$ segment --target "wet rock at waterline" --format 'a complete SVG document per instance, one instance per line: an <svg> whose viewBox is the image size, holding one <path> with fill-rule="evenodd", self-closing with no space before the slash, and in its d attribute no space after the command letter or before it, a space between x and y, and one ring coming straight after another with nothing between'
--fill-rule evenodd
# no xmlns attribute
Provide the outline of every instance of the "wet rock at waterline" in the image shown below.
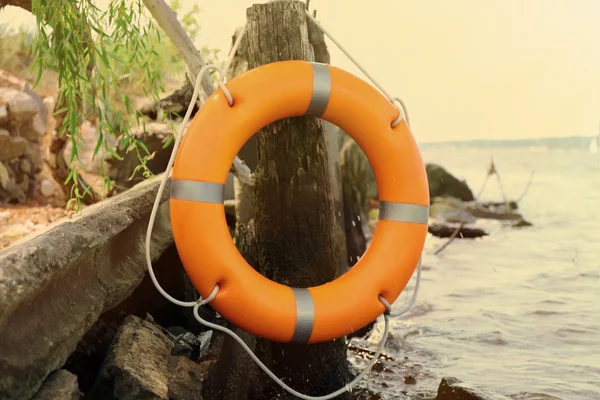
<svg viewBox="0 0 600 400"><path fill-rule="evenodd" d="M38 392L33 396L32 400L80 400L83 394L79 391L77 376L63 369L62 369L52 373L43 384Z"/></svg>
<svg viewBox="0 0 600 400"><path fill-rule="evenodd" d="M438 390L437 396L435 400L511 400L508 397L488 391L466 384L455 378L450 377L446 377L441 380Z"/></svg>
<svg viewBox="0 0 600 400"><path fill-rule="evenodd" d="M426 165L426 171L429 185L430 199L437 197L453 197L465 201L473 201L474 197L473 193L465 181L460 180L455 177L440 165L430 163Z"/></svg>

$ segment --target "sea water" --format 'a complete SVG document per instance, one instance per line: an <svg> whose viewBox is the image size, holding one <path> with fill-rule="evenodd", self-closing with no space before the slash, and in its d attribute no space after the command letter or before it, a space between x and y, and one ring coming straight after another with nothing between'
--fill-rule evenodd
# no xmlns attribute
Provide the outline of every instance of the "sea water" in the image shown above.
<svg viewBox="0 0 600 400"><path fill-rule="evenodd" d="M446 241L428 235L424 253L421 286L416 305L410 313L392 321L391 338L385 352L397 360L405 360L424 372L422 390L429 393L442 376L450 376L516 399L600 399L600 156L589 152L587 148L535 147L464 147L447 145L422 148L423 161L440 164L460 179L465 179L475 194L482 187L492 155L500 177L501 189L496 176L491 176L481 200L502 200L502 191L511 199L518 199L534 172L530 188L519 204L520 211L533 227L516 228L499 221L479 221L478 225L488 230L491 236L473 240L456 240L437 256L433 252ZM411 388L401 378L375 389L394 398ZM406 304L415 282L414 278L393 307L399 308ZM366 344L372 349L381 336L382 321Z"/></svg>

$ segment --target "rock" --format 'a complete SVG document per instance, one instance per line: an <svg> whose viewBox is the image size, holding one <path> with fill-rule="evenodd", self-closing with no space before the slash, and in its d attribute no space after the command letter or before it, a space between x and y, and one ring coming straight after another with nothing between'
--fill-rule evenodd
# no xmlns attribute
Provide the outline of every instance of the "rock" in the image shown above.
<svg viewBox="0 0 600 400"><path fill-rule="evenodd" d="M5 124L8 120L8 115L7 108L6 104L4 104L0 103L0 125Z"/></svg>
<svg viewBox="0 0 600 400"><path fill-rule="evenodd" d="M20 135L30 141L35 143L39 143L46 130L46 126L39 112L34 118L27 122L21 125L19 131Z"/></svg>
<svg viewBox="0 0 600 400"><path fill-rule="evenodd" d="M89 399L115 399L122 400L169 399L169 388L170 360L171 344L168 339L156 325L134 316L127 316L116 335L98 376L98 380L88 395Z"/></svg>
<svg viewBox="0 0 600 400"><path fill-rule="evenodd" d="M439 197L446 197L448 196L457 198L463 201L474 201L474 196L471 190L468 186L465 181L459 180L442 167L432 163L426 165L426 171L429 184L430 198Z"/></svg>
<svg viewBox="0 0 600 400"><path fill-rule="evenodd" d="M24 155L30 162L32 166L32 172L36 173L41 171L43 166L42 151L40 144L30 143L26 150Z"/></svg>
<svg viewBox="0 0 600 400"><path fill-rule="evenodd" d="M512 227L520 228L521 227L529 227L534 225L530 222L522 218L521 218L514 222L512 222L510 223Z"/></svg>
<svg viewBox="0 0 600 400"><path fill-rule="evenodd" d="M41 182L40 187L40 191L43 196L47 197L51 196L54 192L54 185L50 180L46 179L45 179Z"/></svg>
<svg viewBox="0 0 600 400"><path fill-rule="evenodd" d="M11 181L10 177L9 172L5 165L0 161L0 188L7 190L10 182Z"/></svg>
<svg viewBox="0 0 600 400"><path fill-rule="evenodd" d="M19 164L19 168L22 172L26 174L30 173L32 169L31 164L27 159L21 159Z"/></svg>
<svg viewBox="0 0 600 400"><path fill-rule="evenodd" d="M39 106L35 99L28 94L16 89L3 87L5 88L0 88L0 97L6 102L8 113L8 117L15 121L25 121L31 118L40 111Z"/></svg>
<svg viewBox="0 0 600 400"><path fill-rule="evenodd" d="M203 381L212 361L206 361L198 364L184 356L172 356L173 348L173 341L161 329L153 323L131 315L125 318L114 339L107 356L103 363L97 380L93 387L85 396L91 400L102 399L128 400L149 399L189 400L200 400Z"/></svg>
<svg viewBox="0 0 600 400"><path fill-rule="evenodd" d="M168 330L173 337L174 345L171 355L183 355L195 361L203 358L207 355L211 342L213 331L206 331L196 335L186 330L185 328L176 326L168 328Z"/></svg>
<svg viewBox="0 0 600 400"><path fill-rule="evenodd" d="M168 388L168 396L170 400L202 400L201 391L202 393L202 384L205 377L212 362L208 361L198 364L185 357L178 356L172 358L170 370Z"/></svg>
<svg viewBox="0 0 600 400"><path fill-rule="evenodd" d="M77 377L73 374L65 370L61 369L51 374L42 385L39 391L33 396L32 400L77 400L81 399L82 395L78 387Z"/></svg>
<svg viewBox="0 0 600 400"><path fill-rule="evenodd" d="M466 384L455 378L450 377L446 377L442 379L438 389L436 400L510 400L508 397L494 393Z"/></svg>
<svg viewBox="0 0 600 400"><path fill-rule="evenodd" d="M44 121L47 117L47 112L44 106L43 100L35 91L31 89L26 81L16 76L11 74L4 70L0 70L0 86L5 87L16 89L25 93L31 97L38 105L40 111Z"/></svg>
<svg viewBox="0 0 600 400"><path fill-rule="evenodd" d="M54 113L55 105L55 101L54 97L49 96L43 98L42 102L49 115L53 115Z"/></svg>
<svg viewBox="0 0 600 400"><path fill-rule="evenodd" d="M7 130L0 128L0 161L9 161L18 158L24 154L27 148L27 142L25 138L19 137L12 137Z"/></svg>
<svg viewBox="0 0 600 400"><path fill-rule="evenodd" d="M103 312L109 311L130 296L146 275L144 244L148 220L162 176L158 175L111 199L88 207L76 218L63 221L0 252L0 398L30 399L48 375L62 366L75 350L78 343ZM154 262L173 243L168 208L169 183L166 185L152 237L151 257Z"/></svg>

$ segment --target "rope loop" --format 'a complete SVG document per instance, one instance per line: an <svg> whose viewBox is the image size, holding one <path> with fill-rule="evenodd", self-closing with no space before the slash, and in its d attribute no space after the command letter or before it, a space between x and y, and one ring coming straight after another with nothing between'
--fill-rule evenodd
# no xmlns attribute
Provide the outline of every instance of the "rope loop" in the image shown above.
<svg viewBox="0 0 600 400"><path fill-rule="evenodd" d="M197 85L199 80L203 79L205 73L211 70L216 70L219 75L218 85L224 93L227 99L229 106L233 106L233 98L229 90L224 83L226 76L222 69L218 65L214 64L208 64L203 67L200 71L197 77L196 83Z"/></svg>
<svg viewBox="0 0 600 400"><path fill-rule="evenodd" d="M213 290L209 296L205 299L202 299L202 297L199 298L194 307L197 305L198 306L203 306L211 302L216 296L219 290L220 289L218 284L216 284Z"/></svg>
<svg viewBox="0 0 600 400"><path fill-rule="evenodd" d="M392 97L391 101L394 106L398 110L399 114L399 116L392 122L391 127L393 128L397 126L404 118L409 126L410 126L410 122L408 116L407 108L404 102L401 98L397 97Z"/></svg>
<svg viewBox="0 0 600 400"><path fill-rule="evenodd" d="M390 315L392 311L392 307L390 303L381 295L378 296L379 301L383 303L386 308L386 310L384 313L384 315Z"/></svg>

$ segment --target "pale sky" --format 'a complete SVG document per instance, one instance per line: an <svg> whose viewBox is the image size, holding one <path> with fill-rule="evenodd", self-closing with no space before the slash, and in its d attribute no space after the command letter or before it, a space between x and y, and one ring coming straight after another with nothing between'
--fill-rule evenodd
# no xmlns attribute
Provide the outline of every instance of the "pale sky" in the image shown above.
<svg viewBox="0 0 600 400"><path fill-rule="evenodd" d="M470 139L498 139L579 135L590 136L598 134L600 119L600 0L594 0L409 0L373 0L369 1L311 0L311 8L317 9L320 22L394 95L402 98L408 106L413 133L419 142ZM245 21L246 8L259 1L243 0L193 1L182 0L189 4L198 4L201 9L201 42L228 52L232 32ZM329 41L333 64L365 78L340 51ZM12 11L0 13L0 24L27 14Z"/></svg>

